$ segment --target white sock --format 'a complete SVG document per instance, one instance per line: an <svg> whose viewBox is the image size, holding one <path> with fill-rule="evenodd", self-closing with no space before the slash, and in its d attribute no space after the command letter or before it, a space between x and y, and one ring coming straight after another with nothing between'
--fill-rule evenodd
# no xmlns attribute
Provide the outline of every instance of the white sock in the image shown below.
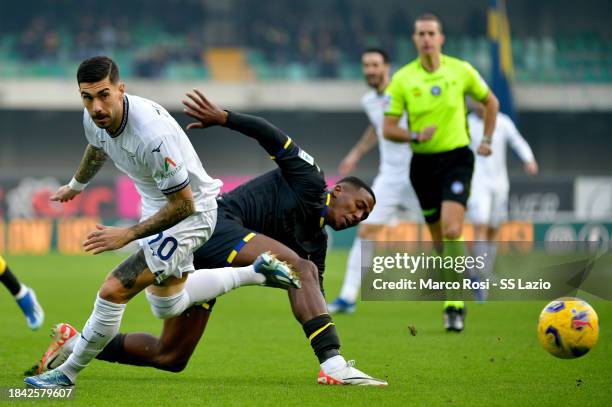
<svg viewBox="0 0 612 407"><path fill-rule="evenodd" d="M324 373L329 374L332 372L336 371L348 364L342 355L336 355L324 361L320 366Z"/></svg>
<svg viewBox="0 0 612 407"><path fill-rule="evenodd" d="M349 254L346 272L342 288L339 297L350 303L355 303L357 299L361 285L361 281L362 265L370 263L372 255L371 244L368 244L367 251L362 251L362 239L356 236Z"/></svg>
<svg viewBox="0 0 612 407"><path fill-rule="evenodd" d="M213 299L241 286L258 285L265 282L265 276L256 272L251 264L250 266L234 268L230 267L213 269L199 269L189 275L185 287L193 304L201 303Z"/></svg>
<svg viewBox="0 0 612 407"><path fill-rule="evenodd" d="M480 257L484 257L485 265L483 269L479 269L475 268L472 270L470 270L470 277L473 279L482 280L486 279L485 272L489 260L488 247L488 241L473 241L473 256L476 258Z"/></svg>
<svg viewBox="0 0 612 407"><path fill-rule="evenodd" d="M20 288L19 292L13 297L17 300L19 300L22 298L27 294L29 290L28 287L23 284L20 284Z"/></svg>
<svg viewBox="0 0 612 407"><path fill-rule="evenodd" d="M79 372L86 367L115 336L118 333L121 321L126 305L113 303L102 299L98 295L95 303L93 312L84 327L80 337L74 347L73 352L66 361L58 369L62 372L74 383Z"/></svg>
<svg viewBox="0 0 612 407"><path fill-rule="evenodd" d="M484 273L486 277L484 278L491 278L493 275L496 258L497 250L497 243L495 242L489 241L487 245L487 257Z"/></svg>

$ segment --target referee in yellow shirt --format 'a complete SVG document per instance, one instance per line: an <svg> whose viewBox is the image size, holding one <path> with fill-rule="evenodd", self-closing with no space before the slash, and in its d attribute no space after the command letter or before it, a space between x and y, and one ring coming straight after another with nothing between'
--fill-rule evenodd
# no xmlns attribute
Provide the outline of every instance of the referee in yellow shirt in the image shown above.
<svg viewBox="0 0 612 407"><path fill-rule="evenodd" d="M486 106L483 140L478 149L479 154L486 156L491 154L491 140L499 107L498 100L475 69L467 62L442 54L441 49L445 39L440 21L434 14L425 14L415 20L413 40L419 54L418 58L408 64L395 73L386 91L389 101L384 120L384 137L392 141L409 142L414 153L411 163L410 178L438 253L455 257L466 254L462 243L443 244L442 242L463 242L462 231L465 209L469 194L474 162L474 157L469 147L470 139L467 122L466 94ZM446 301L444 307L445 329L460 332L464 326L465 307L463 301ZM407 111L409 131L398 126L403 112Z"/></svg>

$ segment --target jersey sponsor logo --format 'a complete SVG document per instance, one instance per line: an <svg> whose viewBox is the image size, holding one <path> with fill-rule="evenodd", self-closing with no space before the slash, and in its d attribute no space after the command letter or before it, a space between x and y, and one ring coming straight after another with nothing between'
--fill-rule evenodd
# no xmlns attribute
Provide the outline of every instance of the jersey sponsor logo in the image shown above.
<svg viewBox="0 0 612 407"><path fill-rule="evenodd" d="M160 152L161 145L163 144L163 141L162 141L157 148L153 149L152 152L152 153L156 152Z"/></svg>
<svg viewBox="0 0 612 407"><path fill-rule="evenodd" d="M462 182L458 181L454 181L451 185L451 190L454 194L458 195L464 192L464 186Z"/></svg>
<svg viewBox="0 0 612 407"><path fill-rule="evenodd" d="M416 87L412 88L412 93L414 97L420 97L422 94L421 89L419 87Z"/></svg>
<svg viewBox="0 0 612 407"><path fill-rule="evenodd" d="M183 167L183 163L179 163L178 165L169 157L165 157L164 162L164 171L166 172L159 172L158 175L161 178L165 179L170 178L177 174Z"/></svg>
<svg viewBox="0 0 612 407"><path fill-rule="evenodd" d="M439 96L441 93L441 87L437 85L433 85L431 89L431 94L434 96Z"/></svg>
<svg viewBox="0 0 612 407"><path fill-rule="evenodd" d="M164 162L164 167L165 171L168 171L170 167L176 168L175 167L177 166L175 162L169 157L165 157Z"/></svg>
<svg viewBox="0 0 612 407"><path fill-rule="evenodd" d="M300 158L306 162L311 165L314 165L314 158L304 151L305 150L300 149L298 155Z"/></svg>

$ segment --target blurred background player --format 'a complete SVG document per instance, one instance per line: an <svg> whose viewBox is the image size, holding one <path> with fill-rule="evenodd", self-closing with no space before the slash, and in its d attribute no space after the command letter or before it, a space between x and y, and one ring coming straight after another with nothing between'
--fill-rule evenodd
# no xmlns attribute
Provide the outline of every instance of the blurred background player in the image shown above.
<svg viewBox="0 0 612 407"><path fill-rule="evenodd" d="M384 119L384 137L390 140L410 143L414 154L411 161L410 178L438 253L453 257L465 255L462 232L465 209L469 194L474 162L474 156L469 147L470 137L467 131L465 94L485 104L483 136L477 152L482 155L491 155L491 144L499 102L477 71L467 62L442 54L441 49L445 39L440 21L435 15L425 14L415 20L413 39L419 57L395 73L387 90L390 100ZM445 329L455 331L463 331L465 310L464 302L455 299L444 303L444 313ZM399 121L406 110L410 131L400 127Z"/></svg>
<svg viewBox="0 0 612 407"><path fill-rule="evenodd" d="M472 277L484 279L490 276L495 262L496 248L495 240L501 223L507 219L509 187L506 158L506 147L508 143L524 163L524 172L531 176L537 175L539 169L532 150L527 142L522 136L509 116L500 112L497 116L496 126L493 134L492 147L494 154L487 156L477 156L475 161L471 192L468 202L468 219L472 222L474 229L474 255L479 256L487 253L487 260L480 276L475 275ZM481 103L470 102L472 112L468 116L468 123L471 136L470 146L475 152L482 141L485 109ZM486 299L486 291L480 290L476 292L478 301Z"/></svg>
<svg viewBox="0 0 612 407"><path fill-rule="evenodd" d="M33 330L40 328L44 321L44 311L38 302L34 290L21 283L9 268L5 259L0 254L0 281L9 291L14 297L25 316L28 327Z"/></svg>
<svg viewBox="0 0 612 407"><path fill-rule="evenodd" d="M375 240L377 234L384 226L401 219L414 219L417 213L411 211L419 206L409 180L408 169L412 152L407 144L388 140L383 137L383 124L384 112L389 100L384 91L389 83L391 66L387 52L379 48L369 48L362 53L362 66L364 78L371 90L362 97L361 103L370 123L359 140L342 161L339 167L339 174L343 177L355 170L360 159L378 143L380 156L378 174L375 178L372 187L377 197L376 207L370 216L360 226L349 254L346 273L340 295L328 307L329 312L353 313L361 284L362 240ZM404 115L399 126L406 129L406 119ZM365 258L370 255L364 253Z"/></svg>

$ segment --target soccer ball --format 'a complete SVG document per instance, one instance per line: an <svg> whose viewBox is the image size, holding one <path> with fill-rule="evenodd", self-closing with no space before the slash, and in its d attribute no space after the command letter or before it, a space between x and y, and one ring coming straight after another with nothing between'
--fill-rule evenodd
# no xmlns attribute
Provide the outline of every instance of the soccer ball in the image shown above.
<svg viewBox="0 0 612 407"><path fill-rule="evenodd" d="M577 298L563 297L549 303L541 312L538 325L538 338L544 349L554 356L566 359L575 358L585 355L597 343L599 330L598 317L593 308L586 302Z"/></svg>

